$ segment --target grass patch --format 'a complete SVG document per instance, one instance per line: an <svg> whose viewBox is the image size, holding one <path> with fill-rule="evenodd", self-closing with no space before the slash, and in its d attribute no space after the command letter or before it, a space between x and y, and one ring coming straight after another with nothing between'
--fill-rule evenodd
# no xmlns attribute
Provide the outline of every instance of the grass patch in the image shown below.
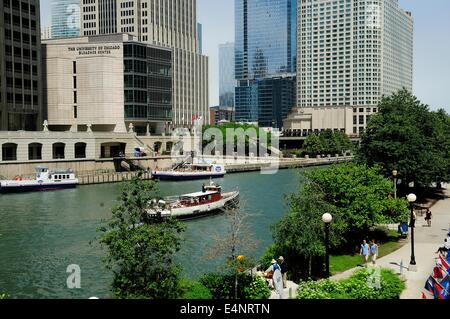
<svg viewBox="0 0 450 319"><path fill-rule="evenodd" d="M350 269L354 268L363 263L363 257L359 255L359 251L354 254L334 256L330 256L330 271L332 275L338 274ZM379 244L379 254L378 258L381 258L401 248L405 243L405 242L400 241L400 237L397 232L391 230L387 232L388 238L386 242Z"/></svg>

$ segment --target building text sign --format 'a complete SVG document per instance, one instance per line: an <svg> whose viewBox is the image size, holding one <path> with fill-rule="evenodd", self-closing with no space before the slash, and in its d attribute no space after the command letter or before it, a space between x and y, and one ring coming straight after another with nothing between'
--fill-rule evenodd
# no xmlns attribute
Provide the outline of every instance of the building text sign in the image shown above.
<svg viewBox="0 0 450 319"><path fill-rule="evenodd" d="M98 46L93 46L73 47L68 47L68 51L71 52L78 52L79 55L106 55L111 54L114 52L112 51L120 50L120 45L102 45Z"/></svg>

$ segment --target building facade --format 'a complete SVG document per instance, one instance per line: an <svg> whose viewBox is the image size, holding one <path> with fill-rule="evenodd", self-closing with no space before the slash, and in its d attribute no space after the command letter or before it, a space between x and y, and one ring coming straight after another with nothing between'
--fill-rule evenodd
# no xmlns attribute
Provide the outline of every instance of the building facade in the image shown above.
<svg viewBox="0 0 450 319"><path fill-rule="evenodd" d="M260 100L271 100L269 96L258 97L259 92L269 93L268 88L257 89L260 82L267 87L268 82L273 83L279 79L281 86L291 79L295 78L297 49L296 48L296 14L297 0L268 1L264 0L236 0L235 5L235 75L237 86L235 91L236 117L237 121L252 122L257 122L261 125L273 124L280 125L280 121L276 120L282 115L276 113L284 107L272 103L272 114L276 115L271 119L259 118L259 114L268 114L267 110L260 110L263 106L259 105ZM295 101L289 108L294 107Z"/></svg>
<svg viewBox="0 0 450 319"><path fill-rule="evenodd" d="M80 0L52 0L51 5L51 38L54 39L72 37L80 37Z"/></svg>
<svg viewBox="0 0 450 319"><path fill-rule="evenodd" d="M224 123L234 122L235 120L235 111L233 107L221 106L215 106L210 108L210 125L218 125Z"/></svg>
<svg viewBox="0 0 450 319"><path fill-rule="evenodd" d="M356 119L354 133L358 133L366 127L367 120L373 112L381 98L403 88L412 91L413 83L413 20L411 13L403 11L396 0L300 0L298 4L298 49L297 106L307 108L311 107L348 106L354 107Z"/></svg>
<svg viewBox="0 0 450 319"><path fill-rule="evenodd" d="M82 0L81 7L81 26L83 36L116 33L128 33L136 36L137 40L146 43L171 48L173 55L173 127L189 127L193 125L195 120L202 118L205 123L209 122L208 58L199 52L199 45L196 0L169 0L165 1L153 0Z"/></svg>
<svg viewBox="0 0 450 319"><path fill-rule="evenodd" d="M169 125L172 120L172 68L172 50L139 42L133 36L126 34L59 39L44 41L42 46L45 75L44 82L45 101L48 107L48 128L53 131L73 131L115 132L120 133L132 131L142 135L169 133Z"/></svg>
<svg viewBox="0 0 450 319"><path fill-rule="evenodd" d="M41 80L40 17L39 1L33 0L16 1L12 0L4 0L0 6L0 130L16 131L20 130L33 131L42 129L44 114L41 93Z"/></svg>
<svg viewBox="0 0 450 319"><path fill-rule="evenodd" d="M235 66L234 49L235 51L234 43L219 44L219 105L225 107L227 106L234 107L235 103L234 100L235 82L236 84L235 75Z"/></svg>
<svg viewBox="0 0 450 319"><path fill-rule="evenodd" d="M52 36L51 31L51 26L43 26L45 27L41 27L41 40L46 40L51 39Z"/></svg>

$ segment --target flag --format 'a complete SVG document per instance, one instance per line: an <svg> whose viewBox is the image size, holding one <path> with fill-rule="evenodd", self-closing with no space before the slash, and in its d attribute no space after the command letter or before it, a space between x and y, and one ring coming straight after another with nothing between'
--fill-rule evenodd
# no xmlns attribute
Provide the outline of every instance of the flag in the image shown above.
<svg viewBox="0 0 450 319"><path fill-rule="evenodd" d="M446 259L445 260L441 254L439 257L439 258L441 262L444 269L448 272L450 268L450 264Z"/></svg>
<svg viewBox="0 0 450 319"><path fill-rule="evenodd" d="M443 288L439 283L435 282L434 286L435 290L434 295L435 299L444 299L443 294L444 289Z"/></svg>
<svg viewBox="0 0 450 319"><path fill-rule="evenodd" d="M441 265L437 265L434 269L433 272L433 278L435 279L439 279L439 280L444 278L443 273L443 268L442 270Z"/></svg>
<svg viewBox="0 0 450 319"><path fill-rule="evenodd" d="M427 280L425 285L425 289L429 292L433 294L435 294L435 290L434 286L435 282L434 278L431 275Z"/></svg>
<svg viewBox="0 0 450 319"><path fill-rule="evenodd" d="M422 299L428 299L426 295L424 294L426 293L422 293Z"/></svg>
<svg viewBox="0 0 450 319"><path fill-rule="evenodd" d="M442 286L443 290L441 294L442 298L442 299L449 300L450 300L450 275L448 275L441 281L440 285Z"/></svg>

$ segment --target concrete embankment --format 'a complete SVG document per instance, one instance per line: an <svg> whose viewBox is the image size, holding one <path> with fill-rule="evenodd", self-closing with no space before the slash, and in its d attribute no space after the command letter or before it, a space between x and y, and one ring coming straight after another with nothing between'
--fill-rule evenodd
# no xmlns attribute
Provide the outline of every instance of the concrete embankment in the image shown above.
<svg viewBox="0 0 450 319"><path fill-rule="evenodd" d="M353 156L348 156L344 157L319 158L311 159L307 159L303 158L299 159L280 159L276 161L267 162L269 161L262 159L258 162L239 163L226 163L225 166L228 174L229 173L248 172L252 171L284 169L301 168L306 167L319 166L323 166L353 160Z"/></svg>

